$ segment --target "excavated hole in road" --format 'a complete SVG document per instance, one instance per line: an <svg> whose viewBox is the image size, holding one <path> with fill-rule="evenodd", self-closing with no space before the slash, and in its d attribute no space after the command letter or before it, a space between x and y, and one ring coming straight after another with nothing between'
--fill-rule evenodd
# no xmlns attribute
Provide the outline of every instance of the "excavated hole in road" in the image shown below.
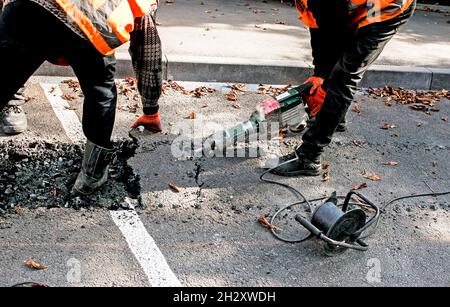
<svg viewBox="0 0 450 307"><path fill-rule="evenodd" d="M108 183L92 196L75 196L70 193L73 185L80 170L84 150L83 146L71 144L40 142L27 143L23 142L11 141L0 144L0 215L17 212L22 208L36 208L40 207L53 208L57 207L78 209L83 208L103 208L111 210L126 209L140 204L140 177L135 174L127 162L135 153L138 146L134 141L122 140L114 143L118 151L118 157L114 164L110 167Z"/></svg>

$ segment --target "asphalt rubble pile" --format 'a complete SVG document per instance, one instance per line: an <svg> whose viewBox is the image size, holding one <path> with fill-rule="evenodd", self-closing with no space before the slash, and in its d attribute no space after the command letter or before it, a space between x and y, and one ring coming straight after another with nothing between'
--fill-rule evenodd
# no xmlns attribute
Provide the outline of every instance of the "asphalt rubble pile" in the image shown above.
<svg viewBox="0 0 450 307"><path fill-rule="evenodd" d="M140 193L139 176L135 175L127 162L135 153L137 146L133 141L123 141L114 142L118 150L117 158L111 167L109 173L109 181L101 190L90 196L78 196L71 193L72 187L81 168L84 146L72 144L37 142L29 143L12 141L0 144L0 215L17 212L23 208L36 208L40 207L53 208L57 207L74 209L98 207L114 210L123 209L138 206L140 202L139 197Z"/></svg>

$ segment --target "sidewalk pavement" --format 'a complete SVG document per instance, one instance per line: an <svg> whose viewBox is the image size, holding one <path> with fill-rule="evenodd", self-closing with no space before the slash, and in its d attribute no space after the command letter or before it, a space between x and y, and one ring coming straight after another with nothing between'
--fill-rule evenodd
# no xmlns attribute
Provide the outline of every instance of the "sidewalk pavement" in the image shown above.
<svg viewBox="0 0 450 307"><path fill-rule="evenodd" d="M292 5L273 0L227 0L176 0L171 4L163 2L158 13L159 30L163 43L166 79L208 82L232 82L280 84L301 82L311 73L312 61L308 31L298 19L298 13ZM441 89L450 87L450 39L449 14L444 7L427 6L431 11L420 5L412 19L389 44L380 58L368 73L362 85L377 87L387 85L419 89ZM128 46L123 46L118 51L118 77L133 76L129 55L127 51ZM37 74L44 75L66 75L71 74L70 70L56 67L45 64ZM441 12L434 12L437 8Z"/></svg>

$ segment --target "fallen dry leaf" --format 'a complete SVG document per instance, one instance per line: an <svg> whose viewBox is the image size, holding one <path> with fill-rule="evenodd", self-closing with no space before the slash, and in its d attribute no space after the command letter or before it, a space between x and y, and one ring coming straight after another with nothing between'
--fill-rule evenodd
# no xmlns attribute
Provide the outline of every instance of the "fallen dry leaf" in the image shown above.
<svg viewBox="0 0 450 307"><path fill-rule="evenodd" d="M282 229L277 226L274 225L270 223L264 215L263 215L258 218L258 222L265 227L272 230L277 231L282 231Z"/></svg>
<svg viewBox="0 0 450 307"><path fill-rule="evenodd" d="M364 188L367 188L368 187L367 183L361 183L357 184L354 186L352 188L353 191L360 190Z"/></svg>
<svg viewBox="0 0 450 307"><path fill-rule="evenodd" d="M229 92L226 96L227 100L232 101L237 101L238 96L237 93L233 90Z"/></svg>
<svg viewBox="0 0 450 307"><path fill-rule="evenodd" d="M325 171L322 176L322 181L328 181L332 178L331 177L328 171Z"/></svg>
<svg viewBox="0 0 450 307"><path fill-rule="evenodd" d="M393 161L389 161L391 162L384 163L384 165L389 166L396 166L400 163Z"/></svg>
<svg viewBox="0 0 450 307"><path fill-rule="evenodd" d="M46 266L35 261L31 259L30 259L25 262L25 263L29 268L37 270L42 270L47 269L47 266Z"/></svg>
<svg viewBox="0 0 450 307"><path fill-rule="evenodd" d="M239 102L235 102L232 106L233 106L233 108L237 109L241 109L241 106Z"/></svg>
<svg viewBox="0 0 450 307"><path fill-rule="evenodd" d="M359 104L357 103L355 103L355 105L353 109L353 113L354 112L358 114L361 114L361 109Z"/></svg>
<svg viewBox="0 0 450 307"><path fill-rule="evenodd" d="M23 208L21 207L16 207L15 209L15 213L18 215L22 215L23 213Z"/></svg>
<svg viewBox="0 0 450 307"><path fill-rule="evenodd" d="M185 95L192 95L193 97L200 98L204 96L209 93L213 93L217 91L216 89L202 86L197 88L193 90L189 90L175 82L175 81L170 80L163 83L162 92L165 95L169 94L169 90L172 90L176 92L179 92Z"/></svg>
<svg viewBox="0 0 450 307"><path fill-rule="evenodd" d="M438 165L438 161L434 160L436 161L432 161L432 165L433 167L437 167Z"/></svg>
<svg viewBox="0 0 450 307"><path fill-rule="evenodd" d="M188 116L187 118L191 120L192 120L196 119L197 115L195 112L191 112Z"/></svg>
<svg viewBox="0 0 450 307"><path fill-rule="evenodd" d="M381 179L381 177L377 175L373 174L375 175L366 175L363 177L373 181L380 181Z"/></svg>
<svg viewBox="0 0 450 307"><path fill-rule="evenodd" d="M171 182L168 186L174 191L178 193L182 192L181 191L181 189L176 185L172 183Z"/></svg>
<svg viewBox="0 0 450 307"><path fill-rule="evenodd" d="M383 89L379 89L369 88L367 94L379 97L386 97L385 101L385 105L391 106L391 101L404 105L410 105L411 109L423 112L427 114L431 115L431 112L438 112L438 109L434 108L437 102L443 99L450 99L450 93L448 90L436 91L420 91L408 90L401 88L393 88L386 85Z"/></svg>
<svg viewBox="0 0 450 307"><path fill-rule="evenodd" d="M363 203L358 197L353 196L352 195L351 200L360 207L369 212L375 212L375 210L371 207L368 205Z"/></svg>
<svg viewBox="0 0 450 307"><path fill-rule="evenodd" d="M278 139L281 140L285 139L286 135L287 135L288 131L287 129L281 129L280 131L279 129Z"/></svg>
<svg viewBox="0 0 450 307"><path fill-rule="evenodd" d="M267 94L273 96L271 97L275 97L284 93L289 90L292 86L292 84L289 84L283 87L274 87L270 86L260 85L260 88L258 89L258 93L266 95Z"/></svg>
<svg viewBox="0 0 450 307"><path fill-rule="evenodd" d="M242 92L246 92L246 86L247 85L243 84L237 83L239 84L235 84L230 87L234 90L236 90Z"/></svg>
<svg viewBox="0 0 450 307"><path fill-rule="evenodd" d="M77 110L77 108L72 106L64 106L64 109L73 111Z"/></svg>
<svg viewBox="0 0 450 307"><path fill-rule="evenodd" d="M386 130L397 128L397 126L395 125L387 124L383 124L385 125L381 126L381 129Z"/></svg>
<svg viewBox="0 0 450 307"><path fill-rule="evenodd" d="M68 94L65 94L61 96L61 98L67 101L72 101L76 99L76 97L72 95Z"/></svg>

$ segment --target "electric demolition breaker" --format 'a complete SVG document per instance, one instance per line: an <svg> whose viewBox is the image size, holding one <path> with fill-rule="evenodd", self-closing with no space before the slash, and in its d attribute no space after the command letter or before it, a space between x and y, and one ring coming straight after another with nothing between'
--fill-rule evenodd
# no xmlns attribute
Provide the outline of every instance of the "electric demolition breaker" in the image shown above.
<svg viewBox="0 0 450 307"><path fill-rule="evenodd" d="M263 131L262 122L269 122L278 123L280 129L289 128L296 131L300 131L306 128L309 117L306 104L306 97L308 96L313 85L312 83L307 83L290 89L286 92L278 96L266 100L257 105L255 112L251 115L250 119L227 130L218 132L206 138L203 144L203 153L207 156L213 156L215 152L222 152L228 147L236 145L237 142L246 140L252 135L259 133L260 135L268 131Z"/></svg>

